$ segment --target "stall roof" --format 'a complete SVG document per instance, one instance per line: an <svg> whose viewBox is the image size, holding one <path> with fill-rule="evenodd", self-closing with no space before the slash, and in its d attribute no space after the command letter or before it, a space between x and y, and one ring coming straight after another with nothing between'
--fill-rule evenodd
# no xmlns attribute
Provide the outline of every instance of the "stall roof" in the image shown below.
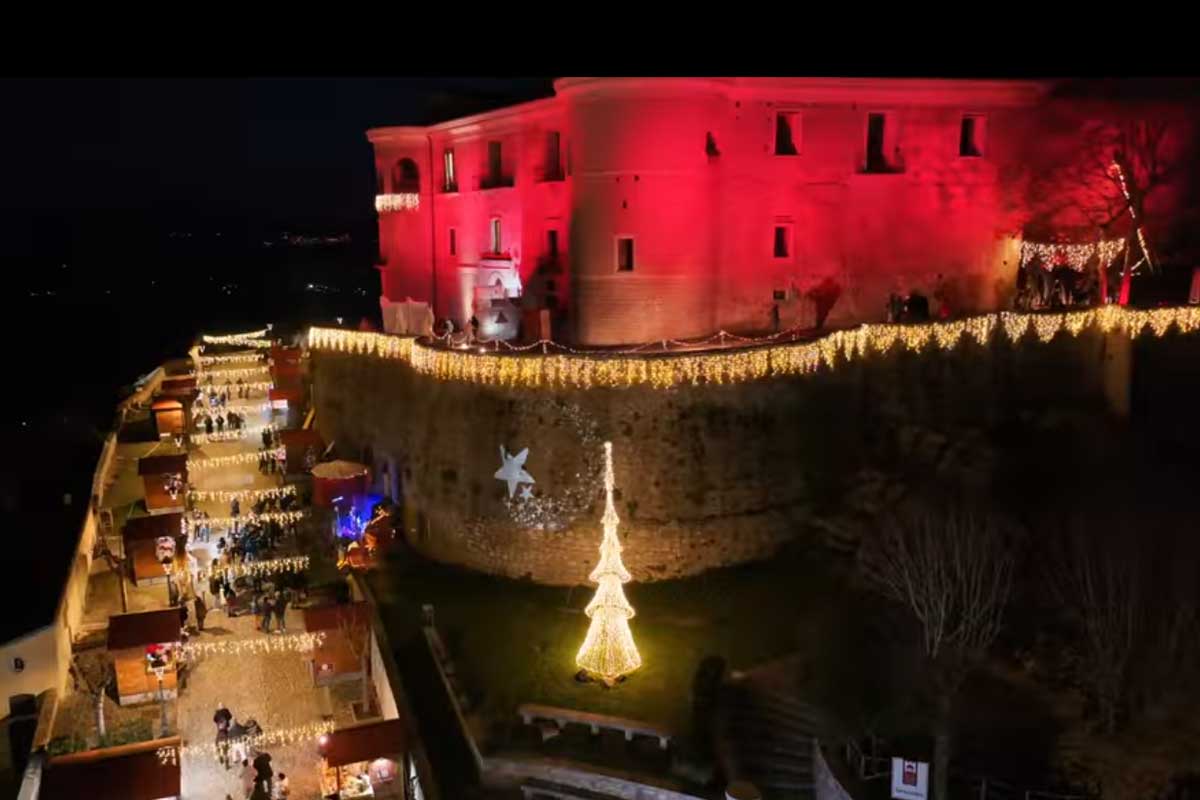
<svg viewBox="0 0 1200 800"><path fill-rule="evenodd" d="M128 745L54 757L47 762L39 794L40 800L74 800L81 797L90 800L155 800L181 794L179 761L163 763L157 752L162 747L179 747L179 736Z"/></svg>
<svg viewBox="0 0 1200 800"><path fill-rule="evenodd" d="M368 473L368 469L364 464L342 460L337 460L318 464L312 470L312 475L317 478L328 479L342 479L353 478Z"/></svg>
<svg viewBox="0 0 1200 800"><path fill-rule="evenodd" d="M336 730L322 738L319 749L329 766L334 767L387 757L397 757L405 751L406 733L401 719L393 719Z"/></svg>
<svg viewBox="0 0 1200 800"><path fill-rule="evenodd" d="M182 454L171 455L150 456L138 459L138 472L139 476L177 473L186 474L187 470L187 454Z"/></svg>
<svg viewBox="0 0 1200 800"><path fill-rule="evenodd" d="M270 352L271 359L277 362L286 361L299 361L302 356L302 350L297 347L293 347L273 346Z"/></svg>
<svg viewBox="0 0 1200 800"><path fill-rule="evenodd" d="M151 406L152 411L173 410L183 410L183 402L177 397L165 395L157 395Z"/></svg>
<svg viewBox="0 0 1200 800"><path fill-rule="evenodd" d="M324 443L322 438L318 432L314 429L289 429L280 431L278 435L281 443L286 447L313 445L319 447L323 447Z"/></svg>
<svg viewBox="0 0 1200 800"><path fill-rule="evenodd" d="M108 650L115 650L180 641L181 635L180 613L176 607L154 611L114 615L109 618L108 639Z"/></svg>
<svg viewBox="0 0 1200 800"><path fill-rule="evenodd" d="M124 525L122 532L123 538L128 541L137 541L147 539L154 539L166 536L179 536L183 532L182 523L183 514L179 512L173 513L149 515L129 518Z"/></svg>
<svg viewBox="0 0 1200 800"><path fill-rule="evenodd" d="M365 602L331 605L303 609L304 614L305 628L307 632L338 630L341 624L366 623L369 619L369 611Z"/></svg>
<svg viewBox="0 0 1200 800"><path fill-rule="evenodd" d="M161 382L164 389L169 389L173 390L179 388L191 389L196 387L197 381L194 376L186 375L167 377Z"/></svg>
<svg viewBox="0 0 1200 800"><path fill-rule="evenodd" d="M299 386L286 386L282 387L277 387L269 389L269 400L273 402L278 400L299 401L302 396L302 392Z"/></svg>

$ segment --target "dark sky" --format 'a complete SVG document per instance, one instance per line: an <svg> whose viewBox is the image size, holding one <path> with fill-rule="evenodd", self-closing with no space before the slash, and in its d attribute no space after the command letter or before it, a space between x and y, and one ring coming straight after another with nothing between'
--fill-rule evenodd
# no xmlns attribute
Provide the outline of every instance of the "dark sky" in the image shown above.
<svg viewBox="0 0 1200 800"><path fill-rule="evenodd" d="M240 217L267 221L356 219L371 213L373 187L371 153L364 130L375 125L426 123L440 117L544 96L552 92L550 79L470 78L282 78L276 79L0 80L0 98L7 122L0 128L0 207L13 225L27 216L112 210L181 217Z"/></svg>

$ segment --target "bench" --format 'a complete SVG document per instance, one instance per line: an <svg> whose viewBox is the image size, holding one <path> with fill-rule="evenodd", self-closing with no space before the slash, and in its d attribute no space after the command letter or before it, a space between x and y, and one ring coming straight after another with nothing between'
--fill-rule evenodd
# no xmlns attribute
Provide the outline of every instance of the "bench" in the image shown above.
<svg viewBox="0 0 1200 800"><path fill-rule="evenodd" d="M560 729L571 723L587 725L595 736L601 729L618 730L624 733L626 741L631 741L636 734L658 739L660 748L665 750L669 746L671 734L666 728L647 722L532 703L525 703L518 707L518 713L526 725L531 725L537 720L549 720L555 723Z"/></svg>
<svg viewBox="0 0 1200 800"><path fill-rule="evenodd" d="M538 778L527 778L522 784L521 789L524 800L532 800L536 798L551 798L555 800L617 800L613 795L603 794L589 789L570 786Z"/></svg>

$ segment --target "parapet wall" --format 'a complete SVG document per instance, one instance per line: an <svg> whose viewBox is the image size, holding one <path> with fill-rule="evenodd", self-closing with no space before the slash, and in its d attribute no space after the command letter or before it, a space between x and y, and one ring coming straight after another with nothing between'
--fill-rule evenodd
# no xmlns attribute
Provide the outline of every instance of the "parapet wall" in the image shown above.
<svg viewBox="0 0 1200 800"><path fill-rule="evenodd" d="M392 464L408 514L409 541L429 557L497 574L555 584L583 584L598 555L601 505L600 469L602 441L612 440L624 561L637 581L660 580L765 557L788 539L804 534L808 523L853 486L862 467L885 457L936 477L986 484L992 475L985 431L1020 409L1054 404L1106 413L1113 351L1142 328L1103 331L1099 325L1074 326L1064 315L1050 315L1018 331L1011 319L997 324L987 337L939 338L936 325L919 334L908 328L891 337L894 346L851 353L844 344L861 333L845 333L828 362L791 373L773 370L775 352L753 370L716 384L702 357L682 356L698 383L663 380L665 367L631 367L628 374L645 380L599 380L627 369L611 360L596 374L583 375L578 364L553 379L535 374L554 358L440 352L419 343L371 334L371 353L337 352L339 335L344 349L362 346L354 332L314 332L312 362L318 428L343 456L372 459L377 469ZM510 455L529 449L524 466L535 482L520 484L513 496L496 476L503 447ZM472 360L474 368L447 361L443 356Z"/></svg>

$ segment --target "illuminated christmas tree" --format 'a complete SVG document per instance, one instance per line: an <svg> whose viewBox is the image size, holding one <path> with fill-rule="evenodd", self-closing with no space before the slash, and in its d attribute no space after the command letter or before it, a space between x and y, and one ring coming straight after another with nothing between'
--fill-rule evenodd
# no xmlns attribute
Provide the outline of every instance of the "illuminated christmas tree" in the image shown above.
<svg viewBox="0 0 1200 800"><path fill-rule="evenodd" d="M621 561L621 547L617 534L618 519L613 502L614 477L611 442L605 442L605 472L604 477L606 500L602 521L604 533L600 549L600 561L588 578L599 585L594 596L584 610L591 620L587 635L576 657L577 665L611 685L620 677L641 667L641 659L634 642L628 621L636 613L624 595L622 584L630 581L631 577Z"/></svg>

